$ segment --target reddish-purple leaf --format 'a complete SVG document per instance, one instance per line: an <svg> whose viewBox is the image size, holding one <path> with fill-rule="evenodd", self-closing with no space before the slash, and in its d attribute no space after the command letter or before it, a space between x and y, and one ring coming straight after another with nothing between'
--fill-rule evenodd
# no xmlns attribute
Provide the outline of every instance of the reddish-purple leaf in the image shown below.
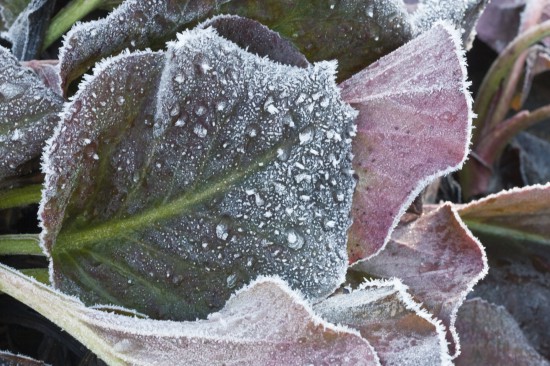
<svg viewBox="0 0 550 366"><path fill-rule="evenodd" d="M127 316L85 307L81 302L41 284L0 263L0 290L21 301L51 320L89 348L101 358L110 364L123 365L265 365L342 365L375 366L381 365L372 347L355 331L328 323L315 315L308 304L282 281L274 278L261 278L236 293L221 311L211 314L208 319L188 322L161 321Z"/></svg>
<svg viewBox="0 0 550 366"><path fill-rule="evenodd" d="M63 99L43 84L41 80L27 68L21 66L15 58L7 49L0 47L0 188L2 185L1 181L7 178L30 173L31 168L27 163L40 155L45 144L46 139L50 137L58 120L58 114L62 108Z"/></svg>
<svg viewBox="0 0 550 366"><path fill-rule="evenodd" d="M348 251L351 263L373 255L383 247L402 214L419 192L432 180L459 168L467 155L471 129L471 99L467 88L464 58L457 32L446 25L440 24L341 84L343 98L359 111L357 135L354 139L354 169L359 177L354 197L352 212L354 221L349 236Z"/></svg>
<svg viewBox="0 0 550 366"><path fill-rule="evenodd" d="M389 281L370 281L363 284L356 290L349 294L336 295L314 306L314 310L330 322L347 325L360 331L361 335L371 344L380 358L381 365L387 366L450 365L451 359L445 337L445 328L439 321L434 319L416 303L407 292L406 286L396 279Z"/></svg>
<svg viewBox="0 0 550 366"><path fill-rule="evenodd" d="M58 60L31 60L27 61L21 62L22 66L32 69L36 73L46 86L53 90L58 95L62 96L63 92L60 87L61 83L58 66L59 63Z"/></svg>
<svg viewBox="0 0 550 366"><path fill-rule="evenodd" d="M489 365L540 366L548 366L550 363L534 350L517 324L505 308L491 304L478 298L464 302L459 312L456 327L461 336L462 352L455 361L457 366Z"/></svg>
<svg viewBox="0 0 550 366"><path fill-rule="evenodd" d="M477 231L521 238L543 243L550 244L550 183L545 185L537 185L503 191L465 205L460 208L459 213L468 226Z"/></svg>
<svg viewBox="0 0 550 366"><path fill-rule="evenodd" d="M474 285L487 274L487 261L484 249L466 228L451 205L445 204L407 224L404 223L397 227L385 249L376 256L368 260L357 264L356 268L373 276L386 278L397 277L408 287L415 300L424 304L428 311L441 320L448 329L447 339L451 342L451 349L456 354L459 349L458 339L454 326L457 310Z"/></svg>

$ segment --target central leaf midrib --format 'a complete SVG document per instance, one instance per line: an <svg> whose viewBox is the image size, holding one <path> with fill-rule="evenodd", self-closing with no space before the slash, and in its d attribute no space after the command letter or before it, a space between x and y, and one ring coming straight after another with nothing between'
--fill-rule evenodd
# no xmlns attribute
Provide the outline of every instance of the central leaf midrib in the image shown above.
<svg viewBox="0 0 550 366"><path fill-rule="evenodd" d="M63 241L63 245L54 245L55 249L64 251L82 248L87 244L111 238L119 237L126 232L145 227L157 222L175 217L189 211L198 204L230 190L233 186L256 172L267 168L269 162L275 160L278 149L283 149L297 142L299 130L291 139L281 142L265 152L262 156L252 162L245 167L237 168L231 172L209 182L207 181L196 189L185 193L168 204L160 204L128 218L107 221L96 226L81 230L76 229L65 233L61 232L57 240L58 244Z"/></svg>

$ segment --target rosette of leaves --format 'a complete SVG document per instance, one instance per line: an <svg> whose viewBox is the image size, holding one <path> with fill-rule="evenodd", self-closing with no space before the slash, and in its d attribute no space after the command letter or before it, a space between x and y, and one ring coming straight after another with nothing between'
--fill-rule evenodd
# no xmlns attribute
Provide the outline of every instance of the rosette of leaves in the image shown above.
<svg viewBox="0 0 550 366"><path fill-rule="evenodd" d="M126 51L100 62L80 85L77 93L53 114L60 116L43 155L44 184L40 212L42 223L41 246L50 261L50 287L40 284L12 268L0 264L0 291L19 299L67 331L109 364L220 364L233 361L245 364L336 364L379 365L450 364L460 349L454 327L457 309L474 284L487 271L482 247L463 225L454 208L448 204L407 221L401 215L429 180L458 168L466 157L471 124L471 111L459 34L448 24L440 24L338 86L335 82L336 64L328 61L312 64L290 43L261 24L239 17L218 17L178 35L163 51ZM120 16L129 21L136 4L129 1L112 13L106 21L78 26L67 37L61 53L59 80L64 83L68 54L91 62L80 32L120 28ZM150 41L144 26L140 46ZM422 253L424 261L415 261L410 253ZM0 353L0 359L14 358L12 354ZM243 36L244 27L255 32ZM345 285L355 289L336 290ZM419 69L416 64L433 65Z"/></svg>

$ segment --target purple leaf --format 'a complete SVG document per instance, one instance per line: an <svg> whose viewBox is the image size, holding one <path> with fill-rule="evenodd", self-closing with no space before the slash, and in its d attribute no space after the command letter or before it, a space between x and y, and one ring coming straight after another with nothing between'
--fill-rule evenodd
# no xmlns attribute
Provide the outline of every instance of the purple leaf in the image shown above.
<svg viewBox="0 0 550 366"><path fill-rule="evenodd" d="M0 157L0 187L4 186L1 182L7 178L30 173L28 162L38 157L42 151L46 140L53 132L54 128L58 121L58 114L62 107L63 99L44 85L38 77L29 70L19 65L19 63L7 49L0 47L0 64L2 68L0 72Z"/></svg>
<svg viewBox="0 0 550 366"><path fill-rule="evenodd" d="M535 351L522 332L515 321L503 307L494 305L481 299L477 298L465 302L460 309L456 326L461 336L462 352L455 361L457 366L487 365L503 365L526 366L536 365L541 366L548 366L550 363Z"/></svg>
<svg viewBox="0 0 550 366"><path fill-rule="evenodd" d="M342 324L359 330L361 334L373 347L380 359L381 364L386 366L445 365L451 365L451 359L445 337L445 328L438 320L434 320L430 314L420 308L406 291L406 287L399 280L395 279L390 281L370 281L363 284L356 290L349 294L336 295L314 306L314 310L326 319L333 323Z"/></svg>
<svg viewBox="0 0 550 366"><path fill-rule="evenodd" d="M446 25L440 24L341 84L343 99L359 110L357 133L353 143L354 169L359 178L353 200L352 214L354 221L349 235L348 250L351 263L372 256L382 249L402 214L421 190L434 179L459 168L467 155L471 129L471 99L467 88L464 58L457 32Z"/></svg>
<svg viewBox="0 0 550 366"><path fill-rule="evenodd" d="M59 56L60 62L61 86L64 91L72 81L85 72L96 62L105 57L116 54L127 48L139 49L152 46L159 43L174 35L176 31L184 25L203 16L214 7L228 0L177 0L173 1L155 0L150 1L134 0L126 0L117 8L109 14L106 18L76 25L66 34Z"/></svg>
<svg viewBox="0 0 550 366"><path fill-rule="evenodd" d="M309 63L303 54L298 51L294 45L287 40L281 37L278 33L271 30L257 21L233 15L220 15L198 25L202 28L214 27L219 35L237 44L237 45L251 53L264 57L268 57L273 61L286 65L302 67L307 67Z"/></svg>
<svg viewBox="0 0 550 366"><path fill-rule="evenodd" d="M0 290L30 306L76 338L109 364L151 365L155 364L172 365L303 365L316 364L376 366L380 364L374 350L357 332L328 323L314 314L308 304L282 281L274 278L261 278L236 293L221 311L210 315L208 319L191 322L160 321L120 315L87 308L77 300L36 282L16 271L0 264Z"/></svg>
<svg viewBox="0 0 550 366"><path fill-rule="evenodd" d="M449 331L447 338L451 343L451 350L456 355L459 350L458 337L454 328L457 310L474 285L486 275L488 267L484 249L463 224L455 210L450 204L445 204L407 224L403 223L396 228L386 248L376 256L366 261L356 264L355 268L372 276L387 278L397 277L408 287L415 301L423 303L427 310L442 321Z"/></svg>
<svg viewBox="0 0 550 366"><path fill-rule="evenodd" d="M61 123L49 145L44 160L46 180L41 212L43 228L42 243L52 258L53 282L61 290L81 296L86 303L114 303L134 308L156 318L195 319L220 308L235 289L260 274L280 276L310 299L319 300L329 295L343 282L347 266L346 233L351 221L349 215L354 184L351 174L351 141L348 137L356 114L342 99L334 81L335 63L324 62L305 68L281 65L249 53L219 36L211 29L185 32L163 52L144 52L122 55L98 65L94 75L83 84L71 103L66 106Z"/></svg>

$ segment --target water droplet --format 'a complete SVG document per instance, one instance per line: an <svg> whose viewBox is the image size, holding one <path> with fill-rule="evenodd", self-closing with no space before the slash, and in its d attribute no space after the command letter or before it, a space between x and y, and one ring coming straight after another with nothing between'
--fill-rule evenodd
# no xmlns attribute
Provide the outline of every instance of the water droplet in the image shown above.
<svg viewBox="0 0 550 366"><path fill-rule="evenodd" d="M236 274L231 274L231 275L227 277L226 282L227 282L227 286L228 288L232 288L236 285L237 281L237 277L238 278Z"/></svg>
<svg viewBox="0 0 550 366"><path fill-rule="evenodd" d="M180 108L178 104L175 104L170 110L170 116L173 118L177 118L179 116L180 112Z"/></svg>
<svg viewBox="0 0 550 366"><path fill-rule="evenodd" d="M259 125L255 123L253 123L246 127L245 133L250 137L255 137L259 135L261 131Z"/></svg>
<svg viewBox="0 0 550 366"><path fill-rule="evenodd" d="M287 161L289 158L291 154L291 148L292 147L289 146L285 147L277 149L277 159L281 161Z"/></svg>
<svg viewBox="0 0 550 366"><path fill-rule="evenodd" d="M229 235L228 230L228 226L226 222L225 221L221 221L216 227L216 236L220 239L225 241L226 240L227 240Z"/></svg>
<svg viewBox="0 0 550 366"><path fill-rule="evenodd" d="M177 74L174 78L174 81L179 84L181 84L185 82L185 75L182 73Z"/></svg>
<svg viewBox="0 0 550 366"><path fill-rule="evenodd" d="M122 106L124 104L125 100L126 99L122 96L118 96L116 99L116 103L120 106Z"/></svg>
<svg viewBox="0 0 550 366"><path fill-rule="evenodd" d="M315 130L313 126L307 126L307 127L303 129L303 131L299 133L299 140L301 145L307 144L311 142L313 139L315 135Z"/></svg>
<svg viewBox="0 0 550 366"><path fill-rule="evenodd" d="M198 123L194 126L193 131L199 138L203 138L207 136L208 131L207 130L204 126L199 123Z"/></svg>
<svg viewBox="0 0 550 366"><path fill-rule="evenodd" d="M203 105L200 105L200 104L195 107L194 111L197 116L202 116L207 112L207 108Z"/></svg>
<svg viewBox="0 0 550 366"><path fill-rule="evenodd" d="M289 248L296 250L301 249L305 241L303 237L299 234L297 230L293 229L290 229L286 231L286 237L287 243Z"/></svg>

